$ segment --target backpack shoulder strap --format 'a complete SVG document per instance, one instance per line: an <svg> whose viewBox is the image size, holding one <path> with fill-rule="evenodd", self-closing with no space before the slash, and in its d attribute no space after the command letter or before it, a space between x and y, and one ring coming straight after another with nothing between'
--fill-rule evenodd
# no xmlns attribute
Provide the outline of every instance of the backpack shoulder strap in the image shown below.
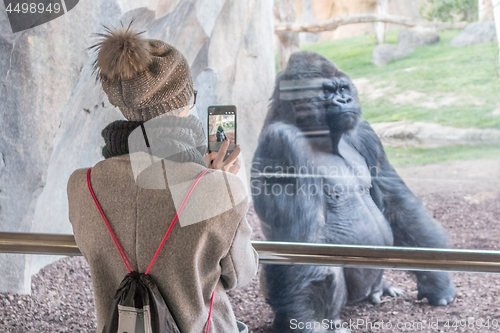
<svg viewBox="0 0 500 333"><path fill-rule="evenodd" d="M91 195L104 222L122 259L129 273L133 271L133 268L120 243L117 238L99 203L96 197L92 188L90 176L92 167L87 170L87 184Z"/></svg>
<svg viewBox="0 0 500 333"><path fill-rule="evenodd" d="M98 201L92 188L90 176L92 167L87 170L87 184L91 195L104 222L123 261L129 273L134 270L125 252L112 228L103 211ZM162 248L171 232L190 196L196 186L200 180L210 169L204 169L198 176L191 186L189 190L181 204L164 237L156 252L145 273L148 274L159 254Z"/></svg>
<svg viewBox="0 0 500 333"><path fill-rule="evenodd" d="M194 189L200 180L210 169L207 168L202 171L198 176L191 186L180 206L167 231L153 258L150 263L146 271L145 270L145 274L148 274L159 254L168 237L172 230L189 198Z"/></svg>

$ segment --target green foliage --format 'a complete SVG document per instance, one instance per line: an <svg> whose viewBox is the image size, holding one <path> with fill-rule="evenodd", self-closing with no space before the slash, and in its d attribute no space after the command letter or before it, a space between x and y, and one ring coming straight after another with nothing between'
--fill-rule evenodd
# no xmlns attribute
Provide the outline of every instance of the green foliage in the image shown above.
<svg viewBox="0 0 500 333"><path fill-rule="evenodd" d="M477 21L478 17L478 0L427 0L421 5L420 11L423 18L430 20L436 19L445 22L461 21L463 20L471 22L472 21Z"/></svg>

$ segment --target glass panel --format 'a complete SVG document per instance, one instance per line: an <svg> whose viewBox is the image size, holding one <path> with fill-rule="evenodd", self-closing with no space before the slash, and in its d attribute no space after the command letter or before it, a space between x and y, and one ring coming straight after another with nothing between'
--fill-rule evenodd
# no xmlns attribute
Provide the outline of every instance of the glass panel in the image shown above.
<svg viewBox="0 0 500 333"><path fill-rule="evenodd" d="M244 321L251 332L304 332L341 328L356 332L499 331L497 275L472 273L420 272L314 265L262 265L252 280L254 259L248 236L252 227L251 239L281 242L490 250L499 251L500 223L500 61L499 56L500 0L385 0L319 1L315 0L237 1L213 0L141 1L107 0L86 2L38 0L37 4L3 1L0 10L0 64L0 231L73 234L86 259L0 253L0 332L91 332L102 329L104 291L113 293L120 278L110 272L120 259L88 192L86 170L94 165L91 179L105 212L138 270L150 260L169 222L162 217L179 211L198 175L213 163L206 155L208 142L216 151L227 138L230 150L241 148L239 171L210 170L193 193L179 219L185 235L174 252L187 255L170 266L167 255L158 257L168 268L155 275L160 280L173 272L190 271L158 285L165 295L182 296L182 305L194 305L184 331L201 331L205 321L194 316L217 284L216 310L228 305L223 293L232 286L249 284L227 292L236 317L228 310L210 327L236 327L234 319ZM110 32L100 26L137 31L108 45L92 33ZM234 106L234 114L211 113L211 108ZM109 48L101 58L85 49L96 43L91 49ZM180 129L175 125L181 117L190 125ZM224 222L224 228L209 229L218 221ZM149 199L137 203L138 193Z"/></svg>
<svg viewBox="0 0 500 333"><path fill-rule="evenodd" d="M314 36L318 42L300 45L307 53L286 53L309 37L290 34L278 36L278 56L280 69L266 120L252 166L252 190L255 213L260 220L252 222L255 217L251 211L249 221L261 231L255 237L269 240L302 242L498 250L495 239L499 217L500 125L498 114L500 105L497 38L487 39L485 31L494 29L494 22L469 25L464 31L450 30L439 31L423 28L382 30L382 36L364 32L360 26ZM260 273L262 291L275 314L258 327L269 327L272 321L276 331L333 329L330 320L336 321L357 332L372 332L378 329L390 332L448 330L488 330L483 325L488 318L498 320L491 308L478 299L486 297L494 286L490 274L387 271L383 279L380 271L346 268L264 265ZM294 21L293 10L282 4L274 6L283 22ZM426 2L429 15L443 19L442 2ZM327 26L324 22L307 24L294 23L293 31L311 31ZM472 15L468 8L457 6L455 15ZM379 9L388 13L382 1L378 1ZM338 15L328 23L343 21ZM478 293L483 295L475 299L469 295ZM276 28L291 28L284 23Z"/></svg>

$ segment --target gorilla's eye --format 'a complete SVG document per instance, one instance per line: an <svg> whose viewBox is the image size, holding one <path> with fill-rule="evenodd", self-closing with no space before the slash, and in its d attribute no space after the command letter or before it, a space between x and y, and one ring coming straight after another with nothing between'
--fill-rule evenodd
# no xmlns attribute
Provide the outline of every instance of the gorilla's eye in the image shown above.
<svg viewBox="0 0 500 333"><path fill-rule="evenodd" d="M341 93L345 91L345 88L344 87L340 87L339 92Z"/></svg>
<svg viewBox="0 0 500 333"><path fill-rule="evenodd" d="M334 91L327 88L325 88L324 91L323 99L325 100L329 100L333 98L334 94Z"/></svg>

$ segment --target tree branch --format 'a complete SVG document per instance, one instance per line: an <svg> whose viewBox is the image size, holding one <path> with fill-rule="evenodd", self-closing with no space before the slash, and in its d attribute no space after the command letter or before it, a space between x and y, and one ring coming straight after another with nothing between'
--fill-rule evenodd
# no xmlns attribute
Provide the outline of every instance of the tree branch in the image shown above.
<svg viewBox="0 0 500 333"><path fill-rule="evenodd" d="M331 31L337 29L339 26L358 23L383 22L404 25L404 26L413 27L418 25L427 27L436 28L437 30L458 29L463 29L469 23L464 21L460 22L449 22L429 21L421 19L417 19L404 16L400 16L384 14L372 14L364 14L346 15L321 22L312 24L298 23L275 24L275 33L302 32L318 33L325 31Z"/></svg>

